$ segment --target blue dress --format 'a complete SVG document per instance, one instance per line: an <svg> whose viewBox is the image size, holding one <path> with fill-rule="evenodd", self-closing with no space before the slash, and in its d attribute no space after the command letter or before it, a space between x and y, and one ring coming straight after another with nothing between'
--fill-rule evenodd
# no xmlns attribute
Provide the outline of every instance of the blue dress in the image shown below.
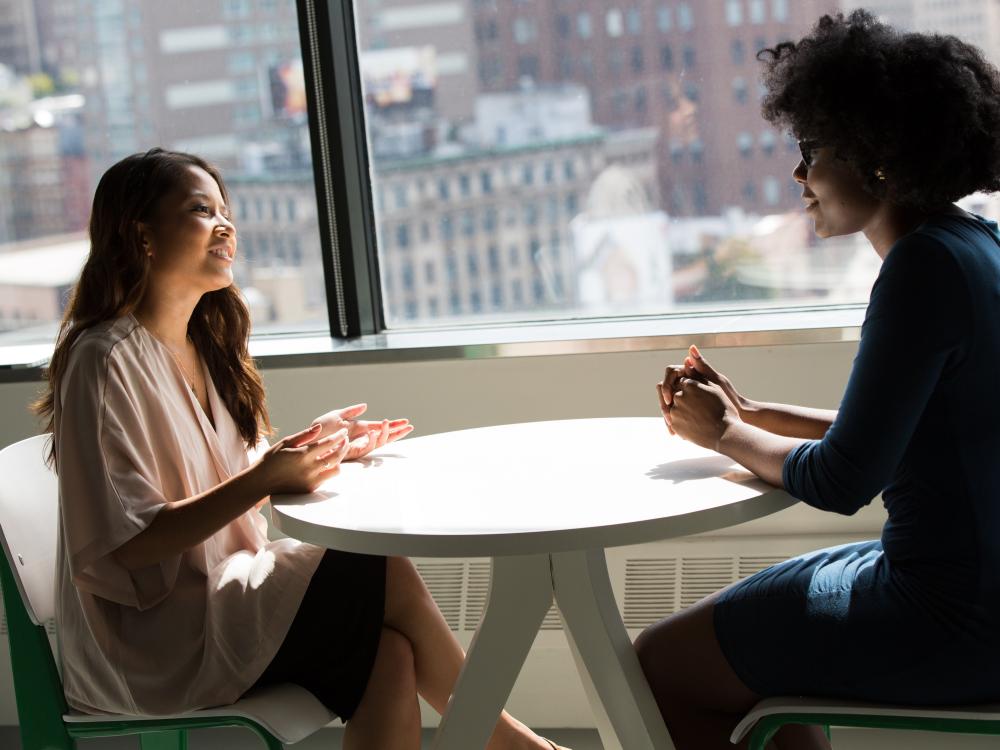
<svg viewBox="0 0 1000 750"><path fill-rule="evenodd" d="M930 219L893 245L874 284L848 386L836 419L823 440L806 442L791 452L783 466L783 481L790 494L817 508L851 515L881 492L888 516L879 541L845 545L804 555L760 572L723 593L714 607L714 627L722 650L739 677L758 695L798 694L917 704L975 703L1000 700L1000 236L994 221L950 215Z"/></svg>

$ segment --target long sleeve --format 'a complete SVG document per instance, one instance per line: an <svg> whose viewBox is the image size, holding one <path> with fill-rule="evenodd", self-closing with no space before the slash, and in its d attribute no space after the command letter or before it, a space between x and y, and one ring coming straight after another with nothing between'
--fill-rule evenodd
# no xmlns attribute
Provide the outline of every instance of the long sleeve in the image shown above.
<svg viewBox="0 0 1000 750"><path fill-rule="evenodd" d="M953 366L959 363L972 317L966 282L959 265L947 247L936 239L917 232L902 238L891 250L874 285L861 334L860 345L837 418L823 440L806 442L791 452L783 464L783 482L789 493L818 508L850 515L868 503L887 486L899 464L928 403Z"/></svg>

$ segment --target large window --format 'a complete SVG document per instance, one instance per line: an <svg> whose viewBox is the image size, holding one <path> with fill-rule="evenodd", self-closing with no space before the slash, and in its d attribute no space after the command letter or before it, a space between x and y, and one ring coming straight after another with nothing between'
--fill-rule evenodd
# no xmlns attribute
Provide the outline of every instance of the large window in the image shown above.
<svg viewBox="0 0 1000 750"><path fill-rule="evenodd" d="M28 1L5 4L0 31L0 344L52 340L70 289L88 252L86 227L94 186L105 169L123 156L155 146L192 151L218 164L228 184L240 248L235 273L252 311L255 331L327 330L328 318L295 1L247 0L144 2L138 0Z"/></svg>
<svg viewBox="0 0 1000 750"><path fill-rule="evenodd" d="M729 0L709 3L639 2L572 9L556 2L354 0L375 210L376 231L386 325L397 328L426 325L696 312L705 310L864 302L879 260L856 236L817 243L791 173L799 158L794 142L770 128L760 117L757 48L802 34L822 13L839 9L831 0L786 4L761 0ZM398 242L398 227L424 222L432 231ZM403 271L413 265L429 270L402 285ZM392 198L402 191L414 198L404 203ZM460 184L472 189L432 189Z"/></svg>
<svg viewBox="0 0 1000 750"><path fill-rule="evenodd" d="M0 25L0 344L50 340L87 251L85 227L96 178L121 156L158 145L197 152L220 165L231 190L240 248L236 273L253 313L255 333L309 331L340 336L390 329L438 326L862 303L877 270L878 258L858 236L817 241L791 173L799 158L795 143L760 119L758 49L803 34L822 13L848 9L835 0L760 0L587 2L484 0L226 0L156 3L139 0L27 0L7 4ZM901 27L955 33L993 52L999 34L944 6L917 14L914 3L882 0L866 4Z"/></svg>

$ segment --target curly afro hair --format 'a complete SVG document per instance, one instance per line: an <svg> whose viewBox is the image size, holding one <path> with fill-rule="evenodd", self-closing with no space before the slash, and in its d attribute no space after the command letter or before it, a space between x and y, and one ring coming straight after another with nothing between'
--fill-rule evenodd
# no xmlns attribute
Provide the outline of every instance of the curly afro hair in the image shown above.
<svg viewBox="0 0 1000 750"><path fill-rule="evenodd" d="M797 138L813 140L832 149L858 171L869 193L898 205L932 211L975 191L1000 191L1000 75L977 48L949 35L898 32L862 9L847 15L823 16L808 35L797 42L783 42L756 55L765 67L763 79L767 92L761 105L764 118L776 126L789 129Z"/></svg>

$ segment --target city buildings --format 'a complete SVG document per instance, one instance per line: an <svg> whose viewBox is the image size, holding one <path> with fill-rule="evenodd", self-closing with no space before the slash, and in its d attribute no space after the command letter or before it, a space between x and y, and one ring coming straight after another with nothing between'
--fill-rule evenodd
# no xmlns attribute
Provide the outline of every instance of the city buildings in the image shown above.
<svg viewBox="0 0 1000 750"><path fill-rule="evenodd" d="M838 10L837 0L720 0L716 2L669 2L646 0L612 5L602 0L559 0L523 3L478 0L470 5L475 16L480 83L486 91L511 89L524 78L540 82L574 82L588 87L595 122L612 129L656 127L661 133L657 156L664 210L672 216L716 215L734 205L756 212L775 212L797 207L799 192L789 176L796 159L793 145L762 121L759 113L758 50L804 33L822 13Z"/></svg>

